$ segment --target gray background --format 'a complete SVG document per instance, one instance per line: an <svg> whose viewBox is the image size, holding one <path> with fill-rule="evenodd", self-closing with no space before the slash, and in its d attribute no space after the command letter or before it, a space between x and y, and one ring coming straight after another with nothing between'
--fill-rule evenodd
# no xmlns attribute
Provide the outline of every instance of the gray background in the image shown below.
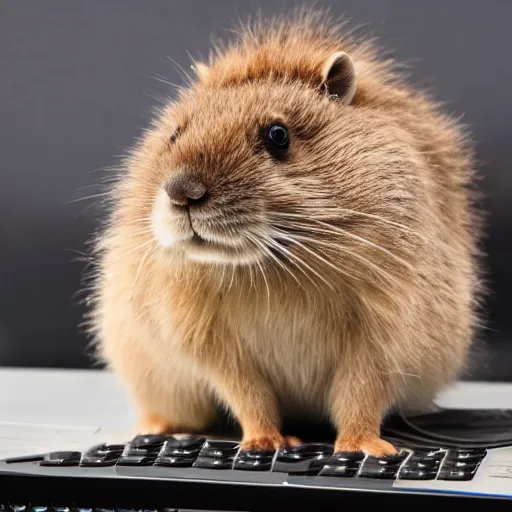
<svg viewBox="0 0 512 512"><path fill-rule="evenodd" d="M89 365L84 338L77 328L83 313L75 298L84 264L78 257L86 250L85 242L101 216L97 198L78 200L102 192L101 179L147 122L156 100L173 92L155 78L159 76L176 83L182 82L178 71L168 56L187 69L190 62L187 52L195 56L207 53L212 35L223 35L235 20L262 7L264 12L285 12L294 2L265 1L149 0L0 0L0 365L60 366L81 367ZM508 314L512 295L512 242L510 237L512 178L508 168L512 155L510 120L512 113L512 67L510 63L512 3L498 0L415 0L355 0L330 3L332 13L349 15L355 24L366 24L366 30L379 37L381 44L410 65L413 81L436 89L438 98L448 102L446 109L462 115L472 128L476 140L490 216L487 243L492 294L488 302L490 329L484 333L491 355L477 367L474 378L512 380L511 320Z"/></svg>

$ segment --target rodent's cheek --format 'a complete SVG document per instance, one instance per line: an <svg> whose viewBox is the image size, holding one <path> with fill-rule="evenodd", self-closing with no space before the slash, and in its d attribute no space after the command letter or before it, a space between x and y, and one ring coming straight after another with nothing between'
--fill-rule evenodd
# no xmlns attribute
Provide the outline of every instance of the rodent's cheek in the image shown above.
<svg viewBox="0 0 512 512"><path fill-rule="evenodd" d="M156 238L161 245L166 248L171 247L177 243L192 238L194 234L188 218L185 212L177 212L171 208L170 200L166 192L162 189L158 193L155 199L152 216L152 226L153 232Z"/></svg>

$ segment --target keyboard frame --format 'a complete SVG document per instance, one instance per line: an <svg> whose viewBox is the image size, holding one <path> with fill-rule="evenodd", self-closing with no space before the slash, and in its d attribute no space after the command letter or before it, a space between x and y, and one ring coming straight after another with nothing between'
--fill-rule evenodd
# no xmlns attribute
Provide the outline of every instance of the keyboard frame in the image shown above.
<svg viewBox="0 0 512 512"><path fill-rule="evenodd" d="M346 479L248 471L200 469L196 468L162 468L150 466L136 467L116 466L97 468L71 467L41 467L35 462L24 462L12 464L0 460L0 503L21 503L86 506L153 509L165 507L183 509L227 511L320 510L324 507L338 507L342 505L392 507L417 506L421 503L433 507L462 507L466 510L511 510L512 504L510 499L491 496L471 495L455 492L449 494L427 491L393 488L393 480L379 480L367 478Z"/></svg>

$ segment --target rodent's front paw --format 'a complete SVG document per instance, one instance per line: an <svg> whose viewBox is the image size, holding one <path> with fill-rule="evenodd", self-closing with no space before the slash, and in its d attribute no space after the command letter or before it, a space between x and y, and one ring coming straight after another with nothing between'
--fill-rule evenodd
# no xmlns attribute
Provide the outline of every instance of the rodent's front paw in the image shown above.
<svg viewBox="0 0 512 512"><path fill-rule="evenodd" d="M242 440L241 447L243 451L268 451L277 450L285 447L286 443L285 438L278 433L280 432L269 433L258 436Z"/></svg>
<svg viewBox="0 0 512 512"><path fill-rule="evenodd" d="M388 455L395 455L399 452L393 445L377 436L363 436L359 437L341 437L336 440L335 447L335 452L363 452L367 455L375 457L382 457Z"/></svg>
<svg viewBox="0 0 512 512"><path fill-rule="evenodd" d="M244 440L241 445L243 451L266 451L277 450L286 447L295 447L303 444L299 438L292 436L283 437L279 434L271 434Z"/></svg>

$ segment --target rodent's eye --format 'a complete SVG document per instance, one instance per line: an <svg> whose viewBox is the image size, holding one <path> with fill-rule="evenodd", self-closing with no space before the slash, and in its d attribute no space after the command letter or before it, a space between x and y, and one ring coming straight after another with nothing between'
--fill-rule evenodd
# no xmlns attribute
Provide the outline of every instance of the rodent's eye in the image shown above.
<svg viewBox="0 0 512 512"><path fill-rule="evenodd" d="M288 149L289 143L289 133L287 127L280 123L276 123L268 127L266 131L266 136L267 142L271 145L276 149L280 150L284 150Z"/></svg>

